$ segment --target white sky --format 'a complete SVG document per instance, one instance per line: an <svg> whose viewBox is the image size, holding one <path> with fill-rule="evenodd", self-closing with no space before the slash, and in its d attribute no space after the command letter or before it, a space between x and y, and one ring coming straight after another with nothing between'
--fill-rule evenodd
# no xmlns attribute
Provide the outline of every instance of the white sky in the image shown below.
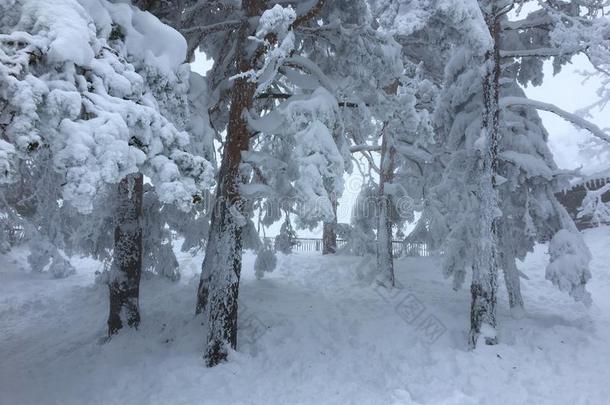
<svg viewBox="0 0 610 405"><path fill-rule="evenodd" d="M542 86L525 88L527 96L533 99L552 103L569 112L574 112L593 103L597 99L596 92L600 85L599 80L594 77L585 81L581 71L594 71L584 54L573 58L573 63L567 66L556 76L552 76L552 67L550 63L545 64L545 80ZM545 112L539 112L544 124L549 134L549 144L559 167L572 169L582 166L584 172L589 174L595 172L608 169L609 163L581 154L583 144L594 139L588 132L579 129L551 113ZM594 110L588 119L602 128L610 127L610 115L605 111Z"/></svg>

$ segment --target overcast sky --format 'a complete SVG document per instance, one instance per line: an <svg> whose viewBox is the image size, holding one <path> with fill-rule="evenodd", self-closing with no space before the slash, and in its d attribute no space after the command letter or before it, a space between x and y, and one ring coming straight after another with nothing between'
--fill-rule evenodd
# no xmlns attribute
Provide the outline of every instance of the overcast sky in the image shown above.
<svg viewBox="0 0 610 405"><path fill-rule="evenodd" d="M557 76L552 76L552 67L550 63L545 64L545 80L543 86L526 88L527 96L533 99L552 103L567 111L574 112L595 102L597 89L601 86L599 81L595 76L586 80L581 71L594 71L585 55L574 57L573 63L564 68ZM589 174L599 171L608 169L608 163L596 156L588 156L583 153L583 148L586 143L594 139L587 131L582 131L553 114L545 112L539 112L549 134L549 143L558 165L563 168L575 168L582 166L585 173ZM594 111L589 119L602 128L610 127L610 116L607 111Z"/></svg>

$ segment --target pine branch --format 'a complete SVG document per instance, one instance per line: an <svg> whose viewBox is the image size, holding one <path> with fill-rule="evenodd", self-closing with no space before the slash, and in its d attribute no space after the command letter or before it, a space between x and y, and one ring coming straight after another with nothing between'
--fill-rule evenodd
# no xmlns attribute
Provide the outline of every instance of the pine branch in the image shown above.
<svg viewBox="0 0 610 405"><path fill-rule="evenodd" d="M575 47L564 50L557 48L542 48L519 50L502 50L500 53L502 57L523 58L521 57L547 57L560 56L574 54L586 51L587 47Z"/></svg>
<svg viewBox="0 0 610 405"><path fill-rule="evenodd" d="M305 57L298 55L290 57L285 60L285 65L299 69L310 73L318 77L321 83L326 89L332 93L336 92L335 91L335 86L332 80L329 79L315 63Z"/></svg>
<svg viewBox="0 0 610 405"><path fill-rule="evenodd" d="M372 151L376 152L381 151L381 146L377 145L373 145L361 144L359 145L355 145L350 147L350 152L353 153L365 151L371 152Z"/></svg>
<svg viewBox="0 0 610 405"><path fill-rule="evenodd" d="M606 142L610 143L610 135L601 129L595 124L575 114L563 110L552 104L542 102L521 97L505 97L500 100L500 107L503 108L514 106L522 106L531 107L536 109L553 113L571 123L581 128L585 129L598 138Z"/></svg>
<svg viewBox="0 0 610 405"><path fill-rule="evenodd" d="M181 30L181 33L185 34L189 33L196 32L202 35L208 35L215 32L224 31L231 29L236 29L240 25L241 21L237 20L231 20L203 26L197 26L184 29Z"/></svg>
<svg viewBox="0 0 610 405"><path fill-rule="evenodd" d="M538 17L528 17L522 20L512 21L508 21L503 24L503 30L523 30L535 28L545 28L552 25L553 21L548 16Z"/></svg>
<svg viewBox="0 0 610 405"><path fill-rule="evenodd" d="M258 99L280 99L285 100L295 95L287 93L262 93L257 96ZM353 108L357 108L361 105L355 102L343 101L338 101L338 106L341 107ZM369 107L369 104L364 103L365 106Z"/></svg>
<svg viewBox="0 0 610 405"><path fill-rule="evenodd" d="M292 24L290 29L294 29L306 23L317 15L319 14L326 2L326 0L317 0L316 4L306 13L296 18Z"/></svg>

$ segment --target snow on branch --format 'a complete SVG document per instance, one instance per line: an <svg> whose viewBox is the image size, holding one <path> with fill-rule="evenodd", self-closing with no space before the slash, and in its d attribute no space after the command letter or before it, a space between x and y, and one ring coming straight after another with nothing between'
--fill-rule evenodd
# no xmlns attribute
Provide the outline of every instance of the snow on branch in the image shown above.
<svg viewBox="0 0 610 405"><path fill-rule="evenodd" d="M33 2L27 7L21 5L22 18L4 29L11 34L0 34L0 105L8 117L5 132L8 141L22 157L39 148L49 148L55 171L65 177L62 196L83 213L91 212L96 197L105 184L116 184L127 174L139 172L150 178L162 202L175 204L188 211L194 197L211 185L213 177L211 163L190 153L189 135L169 119L184 114L188 67L183 64L188 46L181 35L152 16L124 3L114 3L104 0L64 0L60 2ZM0 144L0 169L6 172L4 160L15 153ZM174 89L172 102L165 98L168 87Z"/></svg>
<svg viewBox="0 0 610 405"><path fill-rule="evenodd" d="M232 78L244 77L248 77L250 81L257 83L257 87L255 91L255 96L257 96L267 90L267 89L276 78L278 71L285 61L294 50L295 46L295 37L291 27L296 18L296 14L291 6L286 7L276 4L274 7L263 12L258 22L258 27L255 35L248 38L258 44L257 50L254 55L253 64L262 56L264 55L263 66L259 69L242 72Z"/></svg>
<svg viewBox="0 0 610 405"><path fill-rule="evenodd" d="M554 48L538 48L534 49L512 50L505 50L501 51L501 57L511 57L515 58L524 57L547 57L568 55L583 52L588 48L584 47L571 47L566 49Z"/></svg>
<svg viewBox="0 0 610 405"><path fill-rule="evenodd" d="M240 25L241 21L237 20L230 20L208 25L200 26L196 26L187 28L180 30L185 34L196 32L202 35L208 35L217 32L222 31L226 31L237 28Z"/></svg>
<svg viewBox="0 0 610 405"><path fill-rule="evenodd" d="M350 152L353 153L365 151L372 151L377 152L381 151L381 146L379 145L369 145L364 144L360 145L355 145L350 147Z"/></svg>
<svg viewBox="0 0 610 405"><path fill-rule="evenodd" d="M302 25L306 23L310 20L314 18L322 9L326 2L326 0L317 0L315 4L310 8L308 12L297 17L292 24L291 27L293 29Z"/></svg>
<svg viewBox="0 0 610 405"><path fill-rule="evenodd" d="M433 159L433 155L430 153L425 151L421 148L415 145L409 145L404 142L397 142L394 146L397 151L403 155L415 161L422 162L431 162Z"/></svg>
<svg viewBox="0 0 610 405"><path fill-rule="evenodd" d="M546 269L545 278L553 283L560 291L567 292L576 301L584 304L590 307L592 300L590 294L586 289L586 283L592 277L588 267L591 260L591 254L580 234L571 232L567 230L563 229L554 235L549 244L549 249L550 261Z"/></svg>
<svg viewBox="0 0 610 405"><path fill-rule="evenodd" d="M15 159L16 151L13 145L0 139L0 184L7 183L12 181L13 174L15 170L13 163Z"/></svg>
<svg viewBox="0 0 610 405"><path fill-rule="evenodd" d="M299 68L317 76L318 78L325 88L333 93L336 87L334 83L327 77L317 65L305 57L299 55L295 55L290 57L285 60L285 65L294 67Z"/></svg>
<svg viewBox="0 0 610 405"><path fill-rule="evenodd" d="M514 106L524 106L531 107L536 109L553 113L579 127L585 129L598 138L606 142L610 143L610 135L608 134L593 123L575 114L566 111L552 104L542 102L521 97L505 97L500 100L500 106L503 108Z"/></svg>
<svg viewBox="0 0 610 405"><path fill-rule="evenodd" d="M257 96L258 99L275 99L286 100L293 96L293 94L287 93L262 93ZM354 102L348 101L338 101L338 107L355 108L359 108L360 104ZM368 107L370 105L365 103L363 105Z"/></svg>
<svg viewBox="0 0 610 405"><path fill-rule="evenodd" d="M587 190L587 194L583 200L578 214L578 218L584 218L582 217L590 216L593 223L598 224L606 223L610 221L610 204L604 201L604 197L610 190L610 182L597 190Z"/></svg>
<svg viewBox="0 0 610 405"><path fill-rule="evenodd" d="M503 30L524 30L533 28L546 27L552 24L553 20L547 16L531 16L531 15L526 18L521 20L513 21L508 21L503 24Z"/></svg>

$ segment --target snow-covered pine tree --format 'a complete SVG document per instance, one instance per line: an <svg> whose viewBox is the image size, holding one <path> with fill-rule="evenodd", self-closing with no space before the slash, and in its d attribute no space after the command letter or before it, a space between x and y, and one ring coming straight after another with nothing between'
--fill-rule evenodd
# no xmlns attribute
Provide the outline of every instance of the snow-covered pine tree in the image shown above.
<svg viewBox="0 0 610 405"><path fill-rule="evenodd" d="M182 63L185 57L186 45L179 35L150 15L123 3L112 3L104 0L92 1L63 0L52 4L40 1L16 1L9 5L0 5L0 25L5 33L0 36L0 100L3 144L11 144L9 168L17 167L18 162L30 162L43 157L58 175L54 189L61 190L61 198L52 201L72 206L82 213L90 213L105 184L119 183L128 176L139 172L150 178L161 201L189 209L194 196L199 194L212 183L211 166L205 159L188 153L189 135L177 129L162 113L169 105L156 98L173 88L184 88L186 68ZM124 284L131 303L137 302L136 289ZM109 281L121 283L124 273L116 270ZM137 305L129 305L133 312L123 320L137 319ZM109 333L116 331L118 322L109 322ZM149 42L149 36L162 37L161 41ZM116 309L126 304L124 302L110 307ZM118 310L120 317L126 312ZM130 199L136 195L127 193Z"/></svg>
<svg viewBox="0 0 610 405"><path fill-rule="evenodd" d="M453 275L456 288L463 283L466 271L472 268L473 246L477 246L480 232L474 232L470 225L477 223L480 202L476 197L479 173L472 163L477 161L475 154L480 144L480 127L484 114L483 87L477 79L484 74L477 68L482 65L482 55L475 50L490 46L480 42L489 30L482 28L483 14L489 14L489 4L466 2L458 4L426 4L417 10L412 1L398 1L391 7L382 8L380 21L389 20L394 26L417 27L412 33L397 37L405 52L420 58L426 75L443 88L435 116L438 142L432 153L436 156L431 165L420 165L426 175L423 190L425 195L424 210L417 231L435 245L444 240L444 267L447 275ZM573 224L552 193L567 176L557 169L547 146L547 135L534 109L537 103L525 99L516 82L540 84L542 63L531 58L556 56L556 66L560 66L574 49L552 50L548 43L552 19L540 17L546 11L539 11L520 21L509 21L505 15L500 20L501 28L499 38L502 71L499 81L501 94L500 107L496 190L499 194L499 207L504 215L496 219L498 266L504 270L511 307L519 314L522 304L515 258L523 258L536 242L548 241L560 229L574 230ZM576 266L566 272L574 275L574 296L587 301L584 286L589 274L582 266ZM582 251L575 235L574 248L557 250L572 253ZM553 2L551 10L580 9ZM551 264L546 276L559 286L554 272ZM518 2L501 2L502 14ZM475 46L464 46L468 39L480 38ZM440 75L438 66L445 66L445 79ZM520 100L520 108L511 102L516 98ZM428 57L432 48L436 58ZM563 288L569 291L567 279ZM435 63L440 56L443 64ZM556 17L555 22L567 20ZM450 46L456 43L464 47ZM439 178L435 172L444 174ZM557 261L555 254L551 261Z"/></svg>
<svg viewBox="0 0 610 405"><path fill-rule="evenodd" d="M482 86L483 97L482 128L481 135L474 144L479 153L478 160L478 186L475 192L479 201L478 245L475 245L471 291L471 304L469 344L471 348L475 347L480 336L484 338L485 344L495 344L497 341L495 308L497 299L498 255L498 218L501 214L499 210L497 187L498 183L498 148L500 136L500 109L499 105L501 68L500 47L500 20L511 8L497 0L483 0L479 1L492 42L491 48L485 52L485 73Z"/></svg>
<svg viewBox="0 0 610 405"><path fill-rule="evenodd" d="M338 1L329 6L319 28L311 35L320 35L317 45L329 43L330 55L337 55L349 62L338 66L322 53L314 54L315 59L329 78L338 84L338 90L350 101L349 108L342 109L343 123L351 144L350 151L357 154L363 154L370 169L377 172L379 183L377 187L376 206L364 214L374 218L375 226L366 230L363 235L352 232L353 241L377 228L376 241L378 282L388 286L393 286L392 228L405 218L399 218L396 201L408 199L393 181L395 172L418 147L419 141L427 135L420 121L423 117L415 107L416 78L414 69L409 71L410 76L405 76L405 65L412 63L401 54L400 46L392 38L395 31L392 27L377 29L377 18L372 14L370 5L365 1ZM381 155L381 164L378 168L372 155L373 151ZM355 209L353 220L361 222L360 209ZM349 103L341 103L346 108ZM365 201L360 207L367 206ZM397 148L406 153L397 152Z"/></svg>
<svg viewBox="0 0 610 405"><path fill-rule="evenodd" d="M242 153L249 149L251 135L244 113L252 107L256 83L249 81L247 77L236 77L229 81L232 76L250 71L259 56L255 53L259 46L251 47L248 38L254 31L249 20L262 14L263 2L256 0L244 0L239 7L227 4L216 12L211 8L198 10L205 25L218 24L221 28L200 45L208 56L215 61L210 80L214 91L221 91L226 95L220 99L218 108L224 111L228 107L228 116L225 120L227 133L219 172L216 199L212 213L210 230L197 297L197 313L207 310L208 318L208 331L204 356L207 366L214 366L226 358L229 347L235 348L237 341L237 305L242 250L241 231L246 222L244 215L245 202L239 190ZM221 82L225 89L215 89Z"/></svg>
<svg viewBox="0 0 610 405"><path fill-rule="evenodd" d="M364 173L366 177L364 175L365 182L361 188L352 207L350 222L350 231L348 237L349 248L352 254L360 255L375 254L377 245L375 231L378 225L378 218L376 214L378 202L378 187L377 183L373 181L373 173Z"/></svg>
<svg viewBox="0 0 610 405"><path fill-rule="evenodd" d="M494 179L496 166L494 146L498 128L497 89L497 77L493 59L495 55L489 29L478 3L472 1L456 3L425 3L422 8L414 10L412 2L405 1L392 8L382 8L381 22L388 20L400 29L405 37L401 39L407 54L424 55L425 49L414 45L412 39L432 40L431 48L438 50L445 67L444 79L438 79L438 72L429 58L422 58L424 74L442 84L438 105L435 112L436 140L431 156L421 160L420 167L430 165L444 175L426 178L437 181L426 185L427 210L434 210L434 215L424 212L422 219L430 232L450 232L443 236L433 235L432 239L445 239L444 274L453 275L457 286L463 281L467 270L473 270L471 317L471 343L476 341L482 328L489 343L495 341L495 295L497 271L495 256L496 241L493 223L497 212L497 200ZM484 98L484 86L487 90Z"/></svg>
<svg viewBox="0 0 610 405"><path fill-rule="evenodd" d="M610 137L608 133L586 119L588 113L595 107L602 107L608 100L608 86L610 75L607 68L610 64L610 50L607 43L610 38L610 25L603 8L608 6L603 2L593 0L584 2L562 1L540 3L538 9L505 24L505 30L507 39L503 56L517 58L518 81L526 86L529 82L537 86L542 80L542 65L544 60L552 59L555 73L559 72L564 64L568 63L574 55L585 53L603 84L598 92L600 99L585 108L578 114L568 112L553 104L537 102L517 94L502 99L502 104L509 110L530 108L554 113L578 127L589 131L600 145L610 146ZM552 240L549 246L551 260L547 269L547 278L578 300L588 303L591 299L585 289L585 285L590 276L587 266L590 257L585 246L572 223L568 218L563 228L569 229L573 236L567 238L564 233L557 233L558 242L552 235L547 238ZM590 189L582 207L590 211L596 206L603 210L603 205L594 204L600 194ZM571 248L556 250L553 241L559 243L572 243ZM586 263L583 265L569 265L572 255L580 252L581 256L572 263ZM564 257L557 252L562 252L568 256Z"/></svg>
<svg viewBox="0 0 610 405"><path fill-rule="evenodd" d="M280 252L284 254L288 254L292 253L292 249L296 244L296 233L293 228L290 219L290 215L287 211L285 214L285 220L282 224L279 232L275 239L274 244L275 251Z"/></svg>
<svg viewBox="0 0 610 405"><path fill-rule="evenodd" d="M513 21L502 20L502 52L505 82L501 102L507 126L512 126L501 159L505 164L509 184L521 183L521 194L526 198L517 198L518 194L506 192L505 199L512 200L512 205L504 204L524 213L521 217L504 213L501 247L512 252L501 254L510 261L503 264L511 308L518 310L522 304L518 273L511 257L522 258L531 248L534 242L552 240L548 249L553 250L555 235L566 243L573 243L572 248L561 250L582 253L582 261L585 265L563 266L568 263L558 254L552 254L546 277L577 300L587 303L591 300L585 289L585 285L590 276L587 266L589 255L572 221L553 195L553 191L565 185L567 176L558 171L546 146L547 136L539 121L535 109L551 111L588 130L603 140L607 135L582 118L566 112L555 106L530 100L517 88L517 83L539 85L543 80L542 68L544 59L552 59L556 73L576 54L582 52L600 55L603 33L608 24L605 18L598 18L602 5L598 2L584 2L578 5L572 2L559 1L545 4L524 17ZM525 131L529 134L527 138L518 138L518 134ZM519 217L524 218L516 224L507 225ZM559 283L557 277L562 273L566 277ZM566 232L573 234L570 238L562 237ZM514 175L515 170L521 172L519 176Z"/></svg>
<svg viewBox="0 0 610 405"><path fill-rule="evenodd" d="M396 39L403 69L400 75L396 77L392 85L384 87L386 101L376 106L374 116L376 120L383 123L379 132L380 136L379 201L376 213L378 217L377 244L377 266L380 271L378 282L389 285L393 285L393 264L391 240L393 226L401 227L405 220L413 220L414 211L424 204L422 188L430 168L436 159L427 146L434 143L433 129L429 117L434 105L436 90L425 65L427 61L417 44L425 44L430 41L426 38L413 41L413 37L424 31L430 19L444 5L407 1L370 1L375 18L380 24L382 30ZM430 55L439 56L433 51L429 51Z"/></svg>
<svg viewBox="0 0 610 405"><path fill-rule="evenodd" d="M231 214L230 227L212 224L212 234L228 236L224 229L233 229L231 239L216 246L233 246L233 240L239 241L239 228L249 225L249 206L244 197L267 199L262 211L269 215L264 221L277 221L281 217L279 209L269 209L269 205L277 203L295 213L299 226L314 226L321 221L334 221L332 195L340 196L342 189L342 176L346 161L350 160L349 144L342 129L341 108L356 108L360 99L353 101L351 97L360 81L338 72L333 53L339 50L361 63L363 55L380 65L379 73L391 70L397 65L380 63L381 48L362 54L348 47L350 37L356 46L363 36L375 37L373 30L360 30L358 26L342 27L332 13L342 10L323 1L299 4L295 10L277 5L265 12L259 2L243 3L241 8L228 7L217 14L205 13L206 22L193 27L193 31L200 29L206 41L202 43L204 50L215 62L209 77L211 87L218 97L212 116L216 128L228 128L224 152L225 159L234 156L241 171L233 170L234 194L240 207ZM240 261L240 250L208 246L208 254L204 263L197 310L202 311L208 302L209 328L206 359L213 366L226 355L226 344L235 347L235 310ZM244 133L239 153L228 154L233 141L231 129L235 122L230 118L241 119ZM238 90L240 103L247 96L248 102L237 112L233 112L236 102L228 103L227 95ZM226 63L243 57L243 64ZM228 55L225 51L227 41L233 45ZM329 72L346 79L334 81ZM365 80L378 79L379 76L369 75ZM251 24L260 16L259 27ZM215 257L222 257L222 265L216 262ZM229 31L239 24L242 30ZM187 33L190 28L184 27L182 31ZM227 254L231 259L227 268Z"/></svg>

